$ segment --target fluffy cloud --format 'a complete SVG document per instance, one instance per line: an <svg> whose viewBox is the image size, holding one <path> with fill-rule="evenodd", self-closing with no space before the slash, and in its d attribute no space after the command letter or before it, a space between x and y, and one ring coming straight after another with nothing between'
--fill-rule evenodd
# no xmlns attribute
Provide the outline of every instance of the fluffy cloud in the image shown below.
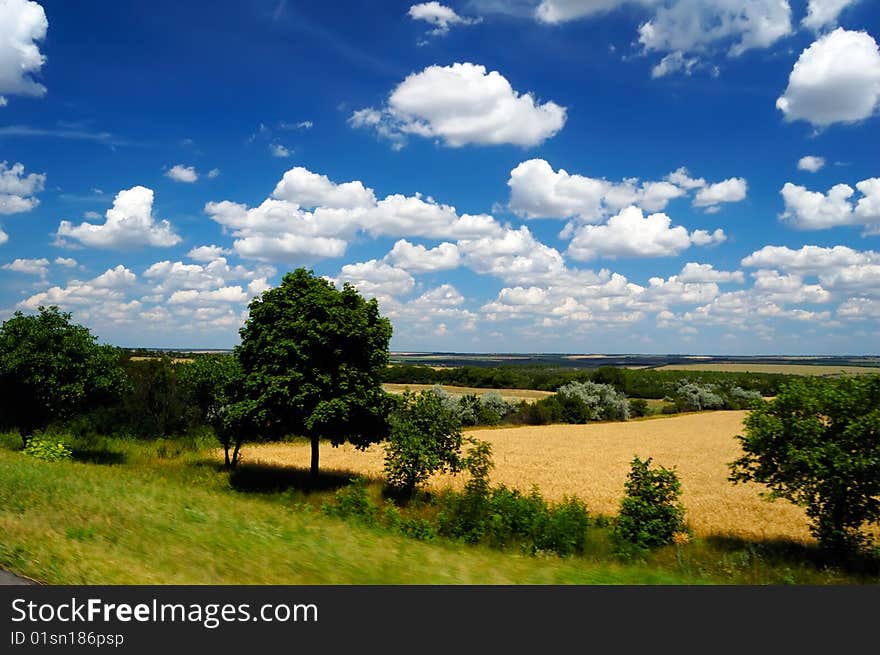
<svg viewBox="0 0 880 655"><path fill-rule="evenodd" d="M538 21L553 24L590 17L629 5L643 6L649 13L649 18L639 26L638 41L646 51L669 52L652 70L652 76L658 77L675 72L688 73L701 62L693 53L706 54L725 46L729 56L738 56L751 49L768 47L791 33L791 10L787 0L667 0L542 0L533 13Z"/></svg>
<svg viewBox="0 0 880 655"><path fill-rule="evenodd" d="M728 51L729 56L738 56L750 49L768 47L781 38L791 33L791 11L787 0L751 0L745 3L740 0L673 0L663 3L649 3L658 5L658 9L652 18L639 27L639 41L648 51L683 52L698 52L705 51L719 42L724 43L732 42Z"/></svg>
<svg viewBox="0 0 880 655"><path fill-rule="evenodd" d="M48 275L49 263L48 259L44 258L34 259L27 259L19 258L9 263L5 264L0 268L16 272L44 277Z"/></svg>
<svg viewBox="0 0 880 655"><path fill-rule="evenodd" d="M858 251L845 246L836 246L829 248L810 245L795 250L782 246L766 246L741 260L744 266L766 269L779 269L800 277L815 277L823 287L842 294L856 294L875 297L880 296L880 253L873 251Z"/></svg>
<svg viewBox="0 0 880 655"><path fill-rule="evenodd" d="M193 290L181 290L173 292L167 301L171 305L180 304L191 305L195 304L199 305L221 303L241 303L247 300L248 296L240 286L230 286L217 289L205 291Z"/></svg>
<svg viewBox="0 0 880 655"><path fill-rule="evenodd" d="M193 248L188 252L186 256L196 261L205 262L211 262L225 255L231 254L231 250L215 245L207 245Z"/></svg>
<svg viewBox="0 0 880 655"><path fill-rule="evenodd" d="M835 26L839 15L844 9L857 3L860 0L809 0L807 15L803 18L802 23L804 26L814 31L819 31L823 28L829 26Z"/></svg>
<svg viewBox="0 0 880 655"><path fill-rule="evenodd" d="M477 239L466 239L459 241L458 245L463 263L477 273L493 275L511 284L548 283L566 274L565 260L559 252L535 239L526 225L516 229L506 229L499 233Z"/></svg>
<svg viewBox="0 0 880 655"><path fill-rule="evenodd" d="M744 283L745 279L742 271L721 271L717 270L710 264L701 264L693 262L687 262L677 277L679 281L689 283L724 283L729 282Z"/></svg>
<svg viewBox="0 0 880 655"><path fill-rule="evenodd" d="M479 23L480 19L459 16L452 8L441 4L435 0L413 5L408 10L409 17L413 19L426 22L435 27L428 32L428 36L442 36L448 33L451 27L456 25L465 26Z"/></svg>
<svg viewBox="0 0 880 655"><path fill-rule="evenodd" d="M71 281L65 287L53 286L46 291L35 294L19 303L20 307L33 310L42 305L57 305L63 308L76 308L78 317L105 317L110 319L127 315L122 309L139 307L140 303L136 301L125 302L125 287L130 286L136 279L135 273L119 264L115 269L109 269L90 281Z"/></svg>
<svg viewBox="0 0 880 655"><path fill-rule="evenodd" d="M165 176L175 181L185 183L193 183L197 181L199 176L196 170L193 166L185 166L178 164L170 168L165 174Z"/></svg>
<svg viewBox="0 0 880 655"><path fill-rule="evenodd" d="M0 161L0 214L12 214L30 211L39 204L39 199L33 196L43 190L45 185L46 175L33 173L24 175L24 165L18 162L9 168L6 161Z"/></svg>
<svg viewBox="0 0 880 655"><path fill-rule="evenodd" d="M266 278L275 274L275 268L267 266L260 266L253 270L240 266L230 266L225 258L219 257L205 264L189 264L179 261L172 262L167 260L154 263L144 271L143 277L154 284L153 292L160 295L180 290L188 290L207 291L225 287L232 281L252 281Z"/></svg>
<svg viewBox="0 0 880 655"><path fill-rule="evenodd" d="M819 128L839 122L855 122L868 118L874 114L880 101L880 51L873 37L866 32L849 31L839 28L821 37L802 52L790 75L788 85L783 95L777 99L776 106L784 113L786 121L804 120Z"/></svg>
<svg viewBox="0 0 880 655"><path fill-rule="evenodd" d="M75 259L71 258L58 257L53 261L57 265L63 266L67 268L72 268L77 267L78 263Z"/></svg>
<svg viewBox="0 0 880 655"><path fill-rule="evenodd" d="M8 235L1 227L0 230L0 245L1 245L5 244L8 240Z"/></svg>
<svg viewBox="0 0 880 655"><path fill-rule="evenodd" d="M630 206L611 218L606 225L585 225L577 231L568 248L569 257L579 260L589 260L598 257L651 257L674 256L690 247L697 240L702 246L723 241L725 237L720 229L711 235L703 231L691 234L682 226L671 227L671 220L666 214L656 213L646 216L638 207Z"/></svg>
<svg viewBox="0 0 880 655"><path fill-rule="evenodd" d="M781 218L797 229L816 230L845 225L866 225L866 233L871 233L880 227L880 178L870 178L856 183L856 190L846 184L837 184L826 193L810 191L802 186L786 183L781 191L786 206ZM856 203L851 202L857 190L861 195Z"/></svg>
<svg viewBox="0 0 880 655"><path fill-rule="evenodd" d="M524 218L575 218L582 222L598 222L608 215L634 204L649 212L663 211L671 200L685 196L693 189L698 189L693 205L714 208L721 202L736 202L745 198L747 186L743 178L733 178L707 186L705 180L691 178L684 167L670 174L662 181L640 181L634 178L626 179L618 183L569 173L563 169L556 171L544 159L533 159L522 162L512 170L508 182L510 190L509 209Z"/></svg>
<svg viewBox="0 0 880 655"><path fill-rule="evenodd" d="M729 179L713 184L708 185L698 190L693 203L694 207L704 207L708 210L716 208L721 203L739 202L745 199L747 192L747 184L745 179L741 178L729 178Z"/></svg>
<svg viewBox="0 0 880 655"><path fill-rule="evenodd" d="M116 196L112 208L107 210L105 223L99 224L84 222L77 226L68 221L61 221L57 231L57 238L63 243L66 238L73 239L88 247L125 250L136 249L146 245L160 247L170 247L182 241L167 220L157 220L152 213L154 194L151 189L141 186L136 186L130 189L120 191Z"/></svg>
<svg viewBox="0 0 880 655"><path fill-rule="evenodd" d="M443 239L474 238L500 232L501 228L490 215L458 215L454 207L442 204L429 197L392 194L378 201L373 191L357 181L338 184L298 166L287 172L276 187L271 197L255 208L227 201L206 203L205 210L213 219L233 232L235 252L241 256L269 261L288 261L294 258L316 259L340 256L345 252L349 241L361 231L373 236L420 237Z"/></svg>
<svg viewBox="0 0 880 655"><path fill-rule="evenodd" d="M818 171L825 166L826 161L823 157L815 156L805 156L798 160L797 167L798 169L814 173Z"/></svg>
<svg viewBox="0 0 880 655"><path fill-rule="evenodd" d="M422 245L414 244L402 239L397 241L384 259L393 265L414 273L427 272L454 269L459 265L460 257L458 248L454 243L445 242L432 249L428 249Z"/></svg>
<svg viewBox="0 0 880 655"><path fill-rule="evenodd" d="M700 60L696 57L687 57L682 51L675 51L663 57L660 62L653 67L651 73L652 77L657 78L678 72L682 72L687 75L691 74L692 69L699 65Z"/></svg>
<svg viewBox="0 0 880 655"><path fill-rule="evenodd" d="M281 180L276 186L272 194L273 198L291 202L305 208L325 207L339 209L367 208L375 205L376 199L373 191L365 187L361 181L355 181L338 184L331 181L327 176L314 173L303 167L297 166L285 172Z"/></svg>
<svg viewBox="0 0 880 655"><path fill-rule="evenodd" d="M5 95L19 95L40 97L46 94L46 87L32 79L31 75L39 72L46 59L41 53L36 42L45 39L48 27L48 21L41 5L36 2L25 0L6 0L0 3L0 108L7 103Z"/></svg>
<svg viewBox="0 0 880 655"><path fill-rule="evenodd" d="M406 271L375 259L362 263L350 264L343 266L338 276L332 280L338 287L346 282L352 284L365 297L374 297L382 301L411 292L415 286L415 279Z"/></svg>
<svg viewBox="0 0 880 655"><path fill-rule="evenodd" d="M469 144L512 144L524 147L536 146L560 131L566 120L566 109L551 101L541 103L530 93L520 93L514 90L508 80L497 71L488 72L484 66L471 63L456 63L450 66L429 66L420 72L411 74L392 91L385 107L380 110L368 108L353 113L349 120L352 126L373 128L380 135L401 144L407 135L439 139L449 147L459 147Z"/></svg>

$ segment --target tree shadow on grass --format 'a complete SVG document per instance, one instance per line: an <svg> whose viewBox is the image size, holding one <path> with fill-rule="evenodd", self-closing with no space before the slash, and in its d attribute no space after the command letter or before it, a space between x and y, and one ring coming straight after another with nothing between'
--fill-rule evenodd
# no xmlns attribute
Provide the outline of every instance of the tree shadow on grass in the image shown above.
<svg viewBox="0 0 880 655"><path fill-rule="evenodd" d="M714 548L727 553L753 552L766 561L777 564L800 565L805 562L819 570L829 568L833 568L857 577L862 577L875 582L880 573L880 555L869 552L852 553L844 555L827 553L816 545L806 544L782 539L771 540L752 541L737 537L713 535L704 540Z"/></svg>
<svg viewBox="0 0 880 655"><path fill-rule="evenodd" d="M353 478L360 477L355 472L343 470L321 470L317 478L313 478L307 468L293 467L259 463L241 463L229 472L229 481L232 488L240 492L270 494L293 490L307 494L334 491L349 485Z"/></svg>
<svg viewBox="0 0 880 655"><path fill-rule="evenodd" d="M125 463L126 459L126 455L120 452L107 449L99 448L90 449L87 448L83 449L72 449L72 458L77 462L105 465L116 465Z"/></svg>

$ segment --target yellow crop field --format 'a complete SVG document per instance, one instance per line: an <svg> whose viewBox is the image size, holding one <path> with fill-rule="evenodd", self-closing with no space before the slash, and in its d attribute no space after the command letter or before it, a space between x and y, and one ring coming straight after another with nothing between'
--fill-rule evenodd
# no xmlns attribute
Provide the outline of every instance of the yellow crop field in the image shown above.
<svg viewBox="0 0 880 655"><path fill-rule="evenodd" d="M693 364L675 364L658 367L654 370L681 370L731 372L774 373L809 376L864 375L880 375L880 367L860 366L841 366L798 364L717 363L695 363Z"/></svg>
<svg viewBox="0 0 880 655"><path fill-rule="evenodd" d="M552 392L526 389L497 389L455 386L441 385L443 390L454 396L474 394L482 396L488 393L498 393L505 401L536 400L552 395ZM431 389L434 385L420 384L410 384L386 383L382 387L389 393L402 393L407 389L417 393L423 390Z"/></svg>
<svg viewBox="0 0 880 655"><path fill-rule="evenodd" d="M687 520L698 535L723 534L749 538L786 538L802 541L810 541L805 513L787 501L767 502L758 496L763 487L754 483L735 485L727 481L729 463L741 454L739 443L734 437L741 432L746 411L724 411L683 415L657 420L570 425L530 426L478 430L474 435L492 444L494 462L493 481L527 491L535 484L546 498L557 500L566 495L578 495L594 513L616 515L633 456L653 457L655 463L668 467L676 467L682 484ZM379 444L361 452L347 445L337 448L321 445L321 468L348 471L353 475L382 476L384 451ZM249 445L244 452L245 461L306 468L309 462L309 445L305 444ZM461 487L466 479L462 476L438 476L430 482L436 488L446 486Z"/></svg>

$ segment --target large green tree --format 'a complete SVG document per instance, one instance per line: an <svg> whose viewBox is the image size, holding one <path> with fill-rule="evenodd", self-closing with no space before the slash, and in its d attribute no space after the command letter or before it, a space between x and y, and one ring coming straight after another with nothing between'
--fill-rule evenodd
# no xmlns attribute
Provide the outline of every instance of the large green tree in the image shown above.
<svg viewBox="0 0 880 655"><path fill-rule="evenodd" d="M26 445L32 433L54 421L66 419L114 400L124 388L125 378L119 363L119 351L112 346L100 345L87 328L71 322L71 315L53 307L39 307L37 315L25 315L19 311L0 326L0 420L7 427L18 428Z"/></svg>
<svg viewBox="0 0 880 655"><path fill-rule="evenodd" d="M335 447L347 441L362 449L388 435L388 414L391 402L381 387L380 373L389 363L388 347L392 331L391 322L381 316L376 299L367 301L348 283L340 291L330 282L301 267L285 275L280 285L264 292L250 303L248 318L240 331L241 342L235 351L243 372L241 409L247 420L240 418L238 423L259 436L277 438L292 434L307 436L311 442L311 475L318 474L320 438L327 438Z"/></svg>
<svg viewBox="0 0 880 655"><path fill-rule="evenodd" d="M804 507L811 522L811 531L823 547L832 551L851 551L868 541L861 529L865 524L880 520L880 376L833 380L807 379L790 383L773 400L754 409L745 420L745 434L738 437L745 454L731 464L731 479L736 482L754 481L768 485L770 498L784 498Z"/></svg>

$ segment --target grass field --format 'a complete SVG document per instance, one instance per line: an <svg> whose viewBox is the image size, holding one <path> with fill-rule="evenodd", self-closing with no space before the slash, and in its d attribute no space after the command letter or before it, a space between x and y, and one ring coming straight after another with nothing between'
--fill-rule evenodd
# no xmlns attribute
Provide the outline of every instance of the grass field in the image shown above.
<svg viewBox="0 0 880 655"><path fill-rule="evenodd" d="M496 467L492 474L493 481L528 491L534 483L547 498L560 499L566 494L580 496L593 512L616 515L632 457L653 457L657 464L677 468L682 483L687 519L698 535L727 535L750 539L787 539L804 542L811 541L804 512L786 501L767 502L759 497L760 485L734 485L727 481L727 464L741 453L735 434L741 433L744 410L683 415L656 420L573 425L529 426L480 430L474 435L491 443ZM359 474L381 475L384 454L381 446L374 446L365 452L348 447L322 447L322 465ZM249 446L244 452L245 460L304 467L309 463L309 449L307 443ZM431 482L436 486L461 486L464 478L437 477Z"/></svg>
<svg viewBox="0 0 880 655"><path fill-rule="evenodd" d="M497 389L455 386L441 385L443 390L454 396L459 396L473 394L480 396L490 393L498 393L505 401L536 400L552 395L553 392L524 389ZM418 392L431 389L436 385L416 384L383 383L383 388L390 393L403 393L407 388L414 392Z"/></svg>
<svg viewBox="0 0 880 655"><path fill-rule="evenodd" d="M658 367L653 370L681 370L729 372L773 373L809 376L868 375L880 375L880 367L858 366L845 366L794 364L727 363L695 363L693 364L675 364Z"/></svg>
<svg viewBox="0 0 880 655"><path fill-rule="evenodd" d="M696 578L639 565L540 558L445 542L427 543L326 517L311 506L291 504L289 497L232 491L226 473L197 460L139 461L144 452L128 452L129 462L113 466L78 463L45 463L15 452L0 449L0 567L49 584L615 584L681 584Z"/></svg>

